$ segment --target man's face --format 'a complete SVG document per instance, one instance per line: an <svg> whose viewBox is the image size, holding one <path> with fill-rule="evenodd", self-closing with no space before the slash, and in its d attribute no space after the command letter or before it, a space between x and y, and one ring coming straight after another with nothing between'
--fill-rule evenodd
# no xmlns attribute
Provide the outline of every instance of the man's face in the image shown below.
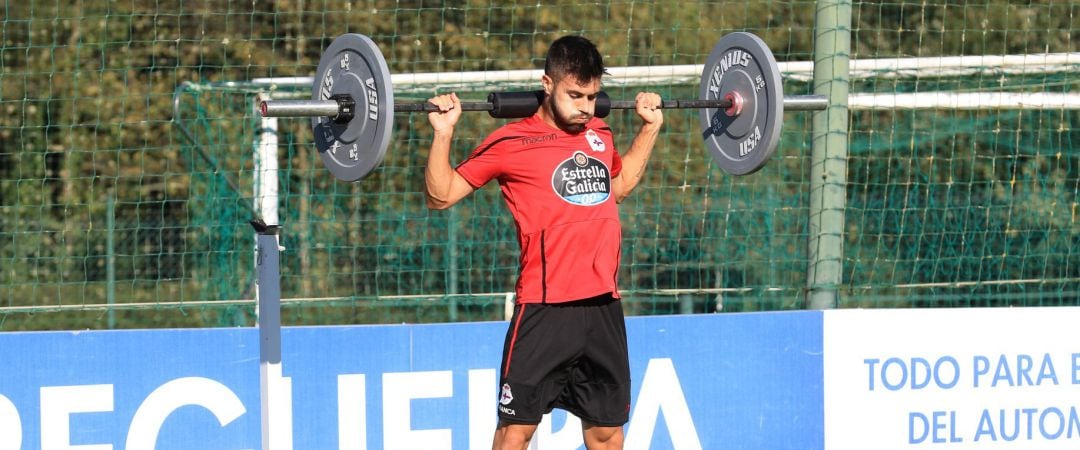
<svg viewBox="0 0 1080 450"><path fill-rule="evenodd" d="M549 93L548 100L550 104L554 120L559 128L569 133L579 133L585 130L585 125L592 118L595 111L596 99L601 88L601 82L599 78L583 82L572 76L564 76L556 81L544 74L543 83Z"/></svg>

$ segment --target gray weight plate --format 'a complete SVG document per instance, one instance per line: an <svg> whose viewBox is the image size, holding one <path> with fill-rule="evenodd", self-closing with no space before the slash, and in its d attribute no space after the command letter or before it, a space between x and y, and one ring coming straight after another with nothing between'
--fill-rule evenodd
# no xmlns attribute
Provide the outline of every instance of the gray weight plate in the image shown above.
<svg viewBox="0 0 1080 450"><path fill-rule="evenodd" d="M783 91L779 68L772 53L761 39L750 33L736 32L724 36L714 47L706 61L702 75L699 96L703 100L722 100L730 93L736 93L744 99L741 114L731 116L723 109L701 109L699 113L703 139L712 156L723 170L734 175L745 175L755 172L765 164L774 151L779 142L783 117Z"/></svg>
<svg viewBox="0 0 1080 450"><path fill-rule="evenodd" d="M393 91L389 69L381 52L371 39L361 34L344 34L334 40L321 57L312 89L312 100L329 100L335 94L349 94L355 102L355 116L346 123L336 123L329 117L321 116L312 118L314 140L324 164L337 179L350 182L356 181L366 176L382 162L391 138L393 107Z"/></svg>

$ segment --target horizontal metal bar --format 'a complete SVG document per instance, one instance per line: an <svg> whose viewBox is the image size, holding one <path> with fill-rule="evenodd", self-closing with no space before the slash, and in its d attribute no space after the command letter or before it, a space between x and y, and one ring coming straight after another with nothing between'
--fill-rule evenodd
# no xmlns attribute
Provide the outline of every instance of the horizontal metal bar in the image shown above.
<svg viewBox="0 0 1080 450"><path fill-rule="evenodd" d="M797 95L795 96L785 96L783 102L785 111L806 111L825 110L828 106L828 98L823 95Z"/></svg>
<svg viewBox="0 0 1080 450"><path fill-rule="evenodd" d="M334 100L273 100L269 101L263 101L260 105L260 110L263 117L312 117L323 116L332 118L337 116L341 110L338 102Z"/></svg>
<svg viewBox="0 0 1080 450"><path fill-rule="evenodd" d="M797 111L825 110L828 104L828 98L823 95L797 95L795 96L784 96L784 110ZM661 109L693 109L710 108L715 109L732 107L732 101L725 99L704 100L700 99L680 99L676 100L662 100ZM434 105L427 103L395 103L394 112L430 112L438 110ZM492 103L486 102L462 102L462 111L491 111L494 107ZM636 101L618 101L612 100L610 109L636 109Z"/></svg>
<svg viewBox="0 0 1080 450"><path fill-rule="evenodd" d="M730 100L663 100L661 108L665 109L708 108L727 108L731 106ZM427 103L395 103L394 108L394 112L431 112L439 110L433 104ZM463 111L490 111L494 109L494 105L489 102L462 102L461 107ZM610 101L610 109L633 109L636 107L634 101Z"/></svg>
<svg viewBox="0 0 1080 450"><path fill-rule="evenodd" d="M274 100L261 102L260 110L264 117L310 117L317 116L336 117L340 111L338 102L334 100ZM784 110L795 111L825 110L828 104L827 98L822 95L801 95L797 96L784 96ZM698 99L685 99L681 100L663 100L661 109L730 108L733 101L726 99L704 100ZM425 102L413 102L411 103L394 103L394 112L433 112L439 110L435 105ZM493 111L494 105L489 102L461 102L462 111ZM636 107L634 101L610 101L611 109L632 109Z"/></svg>
<svg viewBox="0 0 1080 450"><path fill-rule="evenodd" d="M703 108L728 108L732 106L732 101L724 99L706 100L696 99L688 100L662 100L661 105L661 109L680 109ZM636 109L636 101L617 101L613 100L611 102L611 109Z"/></svg>
<svg viewBox="0 0 1080 450"><path fill-rule="evenodd" d="M415 102L411 103L394 103L394 112L434 112L439 110L434 104L425 102ZM487 112L494 110L494 105L489 102L461 102L461 109L464 111L482 111Z"/></svg>
<svg viewBox="0 0 1080 450"><path fill-rule="evenodd" d="M823 110L827 108L828 100L826 96L822 95L799 95L795 96L784 96L783 101L785 111L802 111ZM723 99L703 100L698 99L694 100L663 100L661 109L706 108L715 109L728 108L732 106L732 102L727 99ZM635 109L637 104L633 101L611 101L611 109Z"/></svg>

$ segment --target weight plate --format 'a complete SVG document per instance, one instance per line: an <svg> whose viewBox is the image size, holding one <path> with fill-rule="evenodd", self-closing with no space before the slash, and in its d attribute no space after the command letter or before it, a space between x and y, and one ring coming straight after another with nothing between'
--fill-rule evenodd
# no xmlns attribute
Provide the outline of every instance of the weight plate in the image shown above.
<svg viewBox="0 0 1080 450"><path fill-rule="evenodd" d="M344 94L351 96L355 103L353 118L345 123L336 123L333 118L322 116L312 118L314 140L324 164L336 178L351 182L363 178L382 162L391 138L393 107L393 91L389 69L383 56L374 42L368 37L358 34L344 34L334 40L321 57L312 89L312 100L330 100L333 95Z"/></svg>
<svg viewBox="0 0 1080 450"><path fill-rule="evenodd" d="M740 114L731 115L724 109L701 109L699 113L703 139L712 156L723 170L734 175L743 175L755 172L765 164L779 143L783 114L783 89L778 65L764 41L751 33L737 32L726 35L715 45L706 61L702 75L699 96L703 100L722 100L728 95L733 93L742 98L743 103Z"/></svg>

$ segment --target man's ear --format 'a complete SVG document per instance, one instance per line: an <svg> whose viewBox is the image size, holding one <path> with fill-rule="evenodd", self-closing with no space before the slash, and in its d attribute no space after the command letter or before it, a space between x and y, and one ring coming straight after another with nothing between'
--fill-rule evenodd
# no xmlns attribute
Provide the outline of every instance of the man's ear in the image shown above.
<svg viewBox="0 0 1080 450"><path fill-rule="evenodd" d="M543 74L541 79L542 85L544 90L547 95L551 95L553 89L554 83L553 79L547 74Z"/></svg>

